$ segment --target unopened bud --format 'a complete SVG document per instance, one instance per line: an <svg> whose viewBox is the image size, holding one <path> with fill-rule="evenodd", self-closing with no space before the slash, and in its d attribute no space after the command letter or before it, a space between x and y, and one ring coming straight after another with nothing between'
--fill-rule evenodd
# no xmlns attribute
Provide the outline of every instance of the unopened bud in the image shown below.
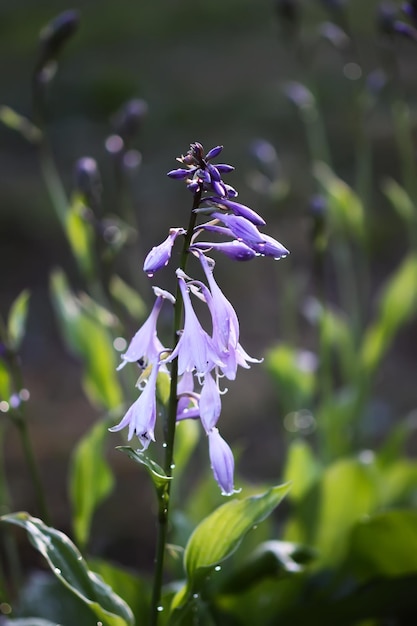
<svg viewBox="0 0 417 626"><path fill-rule="evenodd" d="M75 169L75 184L76 190L86 198L87 202L94 205L100 202L102 187L101 177L98 168L97 163L92 157L82 157L76 162Z"/></svg>
<svg viewBox="0 0 417 626"><path fill-rule="evenodd" d="M142 122L148 111L148 105L143 99L132 99L125 103L121 109L116 114L113 121L114 127L118 135L120 135L124 141L128 141L133 139L140 129Z"/></svg>
<svg viewBox="0 0 417 626"><path fill-rule="evenodd" d="M47 24L42 30L40 34L40 52L36 72L41 72L46 66L55 61L61 50L67 41L77 30L79 23L79 13L74 10L67 10L56 17Z"/></svg>

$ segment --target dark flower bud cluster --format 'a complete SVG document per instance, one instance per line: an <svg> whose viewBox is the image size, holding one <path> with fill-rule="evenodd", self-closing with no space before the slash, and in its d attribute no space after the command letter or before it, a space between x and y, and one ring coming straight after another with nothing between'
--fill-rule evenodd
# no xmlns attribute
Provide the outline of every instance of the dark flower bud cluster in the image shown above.
<svg viewBox="0 0 417 626"><path fill-rule="evenodd" d="M258 229L265 224L265 220L250 208L236 201L237 191L223 181L222 175L235 169L231 165L211 163L223 150L219 145L206 154L201 143L193 143L187 153L178 159L182 167L167 173L171 178L184 180L194 196L192 219L188 228L171 228L166 239L150 251L144 262L144 270L149 277L169 263L175 240L184 236L184 252L196 257L205 276L205 282L194 279L185 273L185 263L175 271L177 286L177 299L166 291L154 286L156 299L151 314L133 338L122 358L120 369L128 363L138 363L141 373L138 383L141 394L117 426L110 430L117 431L127 427L129 440L136 433L144 449L155 439L156 407L156 387L158 372L170 374L170 365L177 359L176 377L171 379L177 399L176 420L199 419L208 439L210 460L213 473L224 495L234 494L234 461L231 449L219 433L217 424L221 411L221 397L228 389L221 389L220 382L223 378L234 380L239 366L249 368L251 363L260 361L249 356L239 342L239 322L236 312L217 284L213 274L215 262L207 253L217 251L236 261L247 261L257 256L270 256L277 260L290 254L281 243ZM172 348L163 346L157 335L157 320L165 301L175 306L182 302L184 322L178 333L178 340ZM211 319L211 335L203 328L194 309L192 298L197 298L206 305ZM220 236L221 241L210 241L212 235ZM203 232L208 240L198 241ZM201 216L207 221L196 224Z"/></svg>

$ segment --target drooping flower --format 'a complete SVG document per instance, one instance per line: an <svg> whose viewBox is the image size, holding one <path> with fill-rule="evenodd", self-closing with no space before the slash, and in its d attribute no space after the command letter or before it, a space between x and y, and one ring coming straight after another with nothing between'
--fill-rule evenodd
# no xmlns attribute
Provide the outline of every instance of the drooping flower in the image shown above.
<svg viewBox="0 0 417 626"><path fill-rule="evenodd" d="M227 352L231 349L236 348L239 338L239 324L237 315L233 307L215 281L212 270L210 269L205 255L200 253L199 259L207 279L209 285L211 297L207 302L212 316L213 328L213 340L220 353Z"/></svg>
<svg viewBox="0 0 417 626"><path fill-rule="evenodd" d="M200 417L202 424L207 433L216 425L221 412L221 400L217 382L212 377L211 373L207 373L204 377L204 382L202 386L199 403Z"/></svg>
<svg viewBox="0 0 417 626"><path fill-rule="evenodd" d="M152 248L145 259L143 269L146 274L150 277L152 277L156 271L167 265L171 257L172 249L175 241L178 236L186 233L186 231L182 228L171 228L168 237L160 244Z"/></svg>
<svg viewBox="0 0 417 626"><path fill-rule="evenodd" d="M109 429L112 432L120 431L127 426L129 427L128 434L128 440L132 440L133 434L137 435L142 445L142 450L146 450L151 441L155 441L154 431L156 418L156 384L159 367L157 363L153 363L149 377L138 399L132 404L119 424Z"/></svg>
<svg viewBox="0 0 417 626"><path fill-rule="evenodd" d="M222 491L222 495L231 495L238 492L234 488L234 459L232 451L226 441L221 437L217 428L213 428L208 432L209 448L209 455L214 476Z"/></svg>
<svg viewBox="0 0 417 626"><path fill-rule="evenodd" d="M155 362L159 361L160 355L166 350L163 346L158 337L156 328L158 317L165 299L169 299L172 303L174 301L173 297L166 291L154 288L157 297L150 315L132 339L126 352L121 356L122 362L117 369L120 370L129 362L142 362L141 365L145 365L150 362Z"/></svg>
<svg viewBox="0 0 417 626"><path fill-rule="evenodd" d="M224 242L202 242L200 241L193 244L192 248L203 251L209 251L212 249L220 252L235 261L248 261L257 256L257 253L242 242L235 240Z"/></svg>
<svg viewBox="0 0 417 626"><path fill-rule="evenodd" d="M171 354L165 361L169 362L178 357L178 372L180 376L187 371L191 372L195 371L197 375L204 375L211 370L217 365L222 365L222 361L220 357L217 353L212 339L202 327L197 317L192 305L188 289L181 271L177 270L177 275L184 304L184 327L180 338L176 346Z"/></svg>

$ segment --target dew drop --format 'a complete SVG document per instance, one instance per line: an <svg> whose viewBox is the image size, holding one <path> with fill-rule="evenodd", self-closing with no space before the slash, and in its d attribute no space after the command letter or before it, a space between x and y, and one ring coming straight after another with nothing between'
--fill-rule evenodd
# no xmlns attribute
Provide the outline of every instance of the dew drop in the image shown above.
<svg viewBox="0 0 417 626"><path fill-rule="evenodd" d="M54 569L54 573L58 575L60 575L62 573L60 569L57 567L55 568Z"/></svg>
<svg viewBox="0 0 417 626"><path fill-rule="evenodd" d="M176 465L175 467L175 463L173 463L170 465L170 469L175 469Z"/></svg>
<svg viewBox="0 0 417 626"><path fill-rule="evenodd" d="M148 278L152 278L154 276L154 272L147 272L147 274Z"/></svg>
<svg viewBox="0 0 417 626"><path fill-rule="evenodd" d="M167 444L165 441L162 445L163 448L167 448Z"/></svg>
<svg viewBox="0 0 417 626"><path fill-rule="evenodd" d="M254 530L255 530L259 527L256 525L255 525L251 528Z"/></svg>
<svg viewBox="0 0 417 626"><path fill-rule="evenodd" d="M164 608L164 607L160 605L157 607L157 611L159 612L163 612Z"/></svg>
<svg viewBox="0 0 417 626"><path fill-rule="evenodd" d="M214 571L218 572L221 571L221 567L222 566L218 565L214 568Z"/></svg>
<svg viewBox="0 0 417 626"><path fill-rule="evenodd" d="M199 598L199 594L198 593L194 593L193 595L193 599L197 599Z"/></svg>

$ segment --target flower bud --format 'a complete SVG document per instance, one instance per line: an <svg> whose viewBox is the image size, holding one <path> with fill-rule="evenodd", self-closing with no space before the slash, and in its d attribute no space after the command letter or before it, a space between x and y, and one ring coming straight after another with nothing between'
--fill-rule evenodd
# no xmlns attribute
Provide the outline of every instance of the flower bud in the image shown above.
<svg viewBox="0 0 417 626"><path fill-rule="evenodd" d="M61 50L68 40L77 30L79 23L79 13L74 10L67 10L60 14L48 23L41 31L40 36L39 58L36 67L36 73L39 74L46 66L55 61Z"/></svg>
<svg viewBox="0 0 417 626"><path fill-rule="evenodd" d="M114 126L117 134L121 136L124 141L128 141L133 139L140 129L142 122L148 111L148 105L143 99L132 99L125 103L121 109L116 114L113 121Z"/></svg>
<svg viewBox="0 0 417 626"><path fill-rule="evenodd" d="M75 186L77 191L84 196L88 203L94 205L100 202L102 187L101 179L97 164L97 163L92 157L82 157L76 162L75 169Z"/></svg>

